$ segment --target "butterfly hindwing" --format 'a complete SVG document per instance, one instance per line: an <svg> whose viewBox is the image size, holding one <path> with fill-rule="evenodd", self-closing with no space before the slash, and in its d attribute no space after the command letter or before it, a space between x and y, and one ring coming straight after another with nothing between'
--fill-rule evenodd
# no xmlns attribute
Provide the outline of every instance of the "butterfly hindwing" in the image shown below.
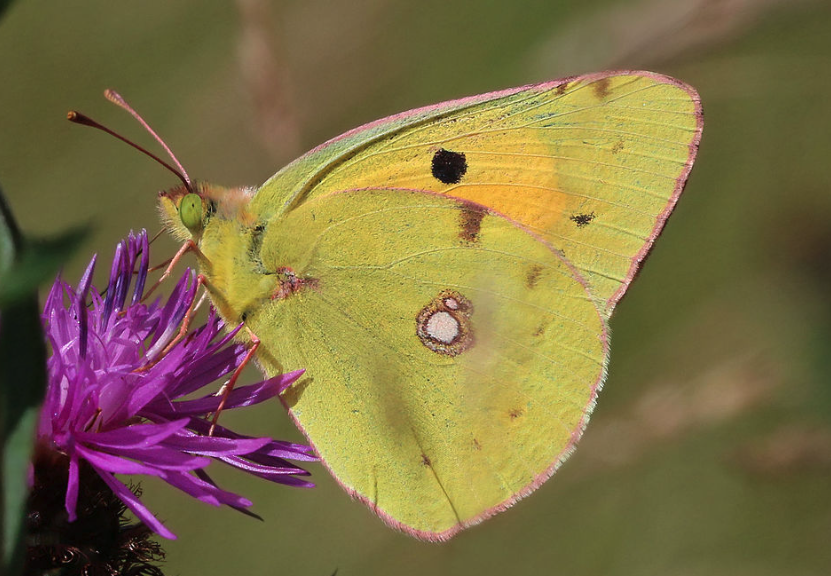
<svg viewBox="0 0 831 576"><path fill-rule="evenodd" d="M267 224L260 256L264 268L284 271L277 281L277 297L272 294L246 316L246 324L262 339L265 351L258 358L268 374L303 365L310 379L286 391L283 400L340 483L394 525L425 538L441 539L505 506L546 479L563 460L582 431L602 379L607 353L606 326L580 274L554 249L512 221L478 205L435 194L401 190L377 189L343 192L316 197Z"/></svg>

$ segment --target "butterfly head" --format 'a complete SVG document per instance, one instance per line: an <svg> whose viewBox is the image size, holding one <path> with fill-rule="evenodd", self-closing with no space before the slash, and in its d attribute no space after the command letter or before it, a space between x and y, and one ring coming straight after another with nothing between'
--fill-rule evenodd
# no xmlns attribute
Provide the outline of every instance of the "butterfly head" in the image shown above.
<svg viewBox="0 0 831 576"><path fill-rule="evenodd" d="M216 218L224 220L235 220L243 224L248 220L246 207L253 193L253 189L244 187L234 188L227 188L202 182L194 182L189 186L179 186L159 193L159 208L161 216L167 230L180 240L192 239L198 243L201 239L206 229L210 227Z"/></svg>

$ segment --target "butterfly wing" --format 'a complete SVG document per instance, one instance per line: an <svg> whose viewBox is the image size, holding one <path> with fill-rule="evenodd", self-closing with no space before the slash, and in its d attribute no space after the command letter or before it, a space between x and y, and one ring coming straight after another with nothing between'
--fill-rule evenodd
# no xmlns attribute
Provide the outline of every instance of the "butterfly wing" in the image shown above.
<svg viewBox="0 0 831 576"><path fill-rule="evenodd" d="M562 252L586 278L607 317L625 291L679 197L694 160L703 125L699 97L692 88L672 78L646 72L612 72L569 78L430 106L368 124L316 148L275 175L258 192L252 204L264 215L291 210L310 200L335 191L365 187L403 188L437 192L483 204L528 227Z"/></svg>
<svg viewBox="0 0 831 576"><path fill-rule="evenodd" d="M438 194L393 189L369 189L314 196L287 214L270 219L264 229L258 265L277 271L277 291L245 311L246 323L262 340L257 359L269 374L305 365L309 378L286 391L282 398L337 480L392 525L425 539L440 540L506 507L547 479L567 456L583 430L603 378L608 350L606 325L581 275L554 248L511 220L481 206Z"/></svg>
<svg viewBox="0 0 831 576"><path fill-rule="evenodd" d="M506 507L544 481L568 455L586 423L604 375L608 349L607 317L626 289L680 195L696 153L702 126L699 96L677 80L645 72L619 72L576 77L431 106L369 124L322 145L279 172L245 204L244 217L231 218L236 209L221 206L199 244L208 259L213 301L232 324L241 320L262 340L256 357L268 374L304 366L309 377L286 392L283 399L338 481L391 524L425 539L442 539Z"/></svg>

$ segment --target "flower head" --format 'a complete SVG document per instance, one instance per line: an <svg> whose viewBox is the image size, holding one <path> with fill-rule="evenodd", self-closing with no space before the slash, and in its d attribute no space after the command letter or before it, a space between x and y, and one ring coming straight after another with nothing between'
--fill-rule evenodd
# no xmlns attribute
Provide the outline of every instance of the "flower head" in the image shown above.
<svg viewBox="0 0 831 576"><path fill-rule="evenodd" d="M219 488L204 471L211 461L219 461L272 482L302 487L313 485L300 477L309 473L288 460L316 461L309 446L238 434L218 425L209 436L210 422L205 417L217 409L222 398L211 391L198 399L190 396L233 371L247 354L244 345L232 343L235 332L223 335L223 323L212 310L208 323L175 342L183 321L198 294L195 274L188 269L165 302L160 298L147 305L141 302L148 273L149 247L146 232L127 237L117 247L106 292L100 295L91 284L96 258L92 259L76 289L57 279L46 301L43 316L44 331L53 352L48 362L49 383L38 427L38 446L66 456L68 469L64 506L70 522L76 518L81 466L89 466L138 518L159 535L176 538L141 502L136 494L114 475L144 474L157 477L203 502L242 509L251 505L249 500ZM278 395L302 374L298 371L232 390L225 405L225 411L253 405Z"/></svg>

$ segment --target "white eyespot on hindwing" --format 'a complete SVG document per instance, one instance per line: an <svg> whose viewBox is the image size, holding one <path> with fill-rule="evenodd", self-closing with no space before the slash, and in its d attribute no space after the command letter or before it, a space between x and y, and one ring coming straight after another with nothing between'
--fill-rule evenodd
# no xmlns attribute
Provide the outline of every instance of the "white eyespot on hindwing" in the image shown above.
<svg viewBox="0 0 831 576"><path fill-rule="evenodd" d="M423 344L432 351L444 355L455 356L472 347L475 342L470 318L473 312L473 306L469 300L454 290L446 289L441 292L419 312L416 318L416 333Z"/></svg>
<svg viewBox="0 0 831 576"><path fill-rule="evenodd" d="M425 326L425 333L433 339L446 344L452 343L459 334L460 324L449 312L442 311L438 311L429 316Z"/></svg>

